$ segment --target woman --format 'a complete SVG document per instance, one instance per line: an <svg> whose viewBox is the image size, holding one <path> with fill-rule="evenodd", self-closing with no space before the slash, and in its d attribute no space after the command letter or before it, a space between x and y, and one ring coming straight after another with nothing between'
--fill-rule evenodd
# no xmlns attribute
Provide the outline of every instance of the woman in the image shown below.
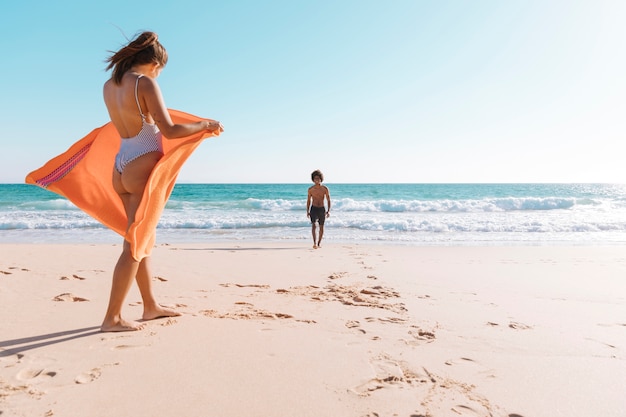
<svg viewBox="0 0 626 417"><path fill-rule="evenodd" d="M104 101L113 124L122 138L119 152L116 157L112 178L114 189L122 200L129 227L133 222L150 174L163 155L162 141L185 137L203 131L218 134L224 131L219 121L208 119L193 123L174 124L168 112L156 80L167 62L167 53L154 32L144 32L108 58L108 70L113 68L112 77L103 86ZM114 270L109 305L101 327L103 332L140 330L143 323L123 319L121 315L122 306L134 279L136 279L143 301L143 320L180 315L177 311L160 306L154 297L151 285L152 279L149 255L139 261L134 259L131 253L129 242L125 240L122 253Z"/></svg>

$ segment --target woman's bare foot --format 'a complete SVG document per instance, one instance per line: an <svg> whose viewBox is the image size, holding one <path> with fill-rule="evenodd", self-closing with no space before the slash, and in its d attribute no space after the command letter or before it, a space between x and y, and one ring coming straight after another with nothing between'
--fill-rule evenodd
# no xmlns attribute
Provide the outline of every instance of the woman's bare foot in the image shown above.
<svg viewBox="0 0 626 417"><path fill-rule="evenodd" d="M151 308L145 307L144 312L142 318L144 320L151 320L159 318L180 316L182 314L175 310L168 308L162 306L157 304L157 305Z"/></svg>
<svg viewBox="0 0 626 417"><path fill-rule="evenodd" d="M145 325L139 322L133 321L128 321L120 318L119 320L111 322L112 323L103 322L100 329L101 332L114 332L137 331L143 329Z"/></svg>

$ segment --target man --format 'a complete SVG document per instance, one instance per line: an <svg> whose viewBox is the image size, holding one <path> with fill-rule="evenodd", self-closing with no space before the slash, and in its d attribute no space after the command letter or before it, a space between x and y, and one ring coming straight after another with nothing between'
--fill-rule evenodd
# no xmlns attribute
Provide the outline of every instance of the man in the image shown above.
<svg viewBox="0 0 626 417"><path fill-rule="evenodd" d="M316 170L311 173L311 178L314 183L315 184L308 189L307 208L307 217L311 218L313 243L314 243L313 248L317 249L321 247L321 241L323 236L325 219L329 217L331 205L329 190L326 186L322 185L323 179L323 175L320 170ZM316 222L319 222L319 235L316 237ZM324 201L325 199L327 202L328 208L326 211Z"/></svg>

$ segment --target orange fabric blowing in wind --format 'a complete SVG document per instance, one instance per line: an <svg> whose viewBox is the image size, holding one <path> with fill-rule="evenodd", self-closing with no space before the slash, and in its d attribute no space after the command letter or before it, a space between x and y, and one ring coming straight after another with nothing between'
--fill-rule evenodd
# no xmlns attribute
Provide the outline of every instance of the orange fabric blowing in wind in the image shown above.
<svg viewBox="0 0 626 417"><path fill-rule="evenodd" d="M49 161L40 168L27 175L25 183L37 185L65 197L82 210L103 224L124 237L130 244L133 258L139 261L150 254L156 239L155 232L160 217L175 184L176 179L184 163L205 138L219 135L219 132L211 133L204 131L182 138L171 140L163 138L163 156L155 166L149 178L134 222L127 230L128 220L120 198L113 188L112 179L115 157L120 147L121 138L113 124L110 122L92 131L70 147L67 151ZM168 109L174 123L189 123L204 120L196 116L179 111Z"/></svg>

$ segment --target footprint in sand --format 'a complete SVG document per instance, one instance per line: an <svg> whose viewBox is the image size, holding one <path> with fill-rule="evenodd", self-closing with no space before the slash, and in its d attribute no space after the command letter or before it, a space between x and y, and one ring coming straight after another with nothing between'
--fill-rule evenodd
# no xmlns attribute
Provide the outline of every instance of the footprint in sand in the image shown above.
<svg viewBox="0 0 626 417"><path fill-rule="evenodd" d="M372 322L388 323L395 324L402 324L406 323L407 319L395 317L366 317L365 320L371 323Z"/></svg>
<svg viewBox="0 0 626 417"><path fill-rule="evenodd" d="M381 286L376 286L368 288L348 287L344 286L332 285L327 287L326 295L339 302L345 305L362 307L379 308L389 310L396 312L406 312L406 309L402 303L387 303L382 301L392 298L399 298L399 294L395 291Z"/></svg>
<svg viewBox="0 0 626 417"><path fill-rule="evenodd" d="M67 301L76 302L83 302L88 301L90 300L82 297L80 297L76 296L70 293L64 293L54 297L52 300L54 301L63 302Z"/></svg>
<svg viewBox="0 0 626 417"><path fill-rule="evenodd" d="M396 360L384 353L369 361L375 376L369 380L350 391L362 397L373 396L380 390L389 389L412 390L421 401L417 409L420 414L415 414L410 417L438 415L489 417L496 415L505 415L500 408L492 404L484 397L476 393L473 385L454 380L446 377L441 377L430 372L424 367L418 369L403 361ZM465 358L460 361L471 361L471 359ZM509 414L509 417L522 417L515 415Z"/></svg>
<svg viewBox="0 0 626 417"><path fill-rule="evenodd" d="M6 350L0 347L0 364L5 368L14 366L18 364L22 363L22 359L24 358L24 354L19 353L15 354L11 354Z"/></svg>
<svg viewBox="0 0 626 417"><path fill-rule="evenodd" d="M479 410L475 409L472 407L464 405L456 405L452 407L451 406L451 411L453 411L456 415L463 416L479 416L484 415Z"/></svg>
<svg viewBox="0 0 626 417"><path fill-rule="evenodd" d="M415 346L419 345L423 343L429 343L433 342L436 338L434 330L425 330L417 326L412 325L408 333L411 337L411 339L402 339L406 344L411 346Z"/></svg>
<svg viewBox="0 0 626 417"><path fill-rule="evenodd" d="M73 273L72 278L80 280L86 280L87 278L79 276L79 275L74 274ZM71 279L67 276L61 276L60 280L69 280Z"/></svg>
<svg viewBox="0 0 626 417"><path fill-rule="evenodd" d="M354 329L359 332L363 334L366 334L366 331L360 327L360 322L355 320L350 320L345 323L345 325L347 328Z"/></svg>
<svg viewBox="0 0 626 417"><path fill-rule="evenodd" d="M469 417L490 417L503 414L500 408L492 404L484 397L474 392L474 386L470 384L465 383L448 378L431 375L433 382L423 400L421 404L425 409L425 415L437 415L448 410L452 411L455 415Z"/></svg>
<svg viewBox="0 0 626 417"><path fill-rule="evenodd" d="M470 417L474 416L479 417L492 417L493 415L488 409L486 410L482 407L476 407L476 408L464 405L458 405L451 407L451 411L453 411L456 415ZM507 417L524 417L518 414L508 414Z"/></svg>
<svg viewBox="0 0 626 417"><path fill-rule="evenodd" d="M475 365L476 363L477 362L472 359L464 357L462 357L458 359L448 360L444 363L449 366L461 364L464 365L468 364Z"/></svg>
<svg viewBox="0 0 626 417"><path fill-rule="evenodd" d="M461 358L446 360L444 363L449 366L455 367L457 366L474 368L477 374L481 374L489 378L493 378L497 377L493 374L493 370L486 367L480 363L470 358L464 357L459 357Z"/></svg>
<svg viewBox="0 0 626 417"><path fill-rule="evenodd" d="M107 367L116 366L120 365L120 362L112 363L104 364L100 367L95 367L88 371L81 373L75 377L74 382L77 384L85 384L90 383L96 380L102 376L103 368Z"/></svg>
<svg viewBox="0 0 626 417"><path fill-rule="evenodd" d="M30 270L26 268L21 268L13 266L14 267L8 267L8 269L13 270L19 270L25 272L30 272ZM12 272L10 272L2 271L3 274L12 274Z"/></svg>
<svg viewBox="0 0 626 417"><path fill-rule="evenodd" d="M528 325L522 323L516 322L510 322L508 326L510 328L518 330L523 330L532 329L532 327Z"/></svg>
<svg viewBox="0 0 626 417"><path fill-rule="evenodd" d="M138 345L134 345L124 344L120 344L122 345L117 345L111 348L111 350L123 350L138 349L143 348L146 346Z"/></svg>
<svg viewBox="0 0 626 417"><path fill-rule="evenodd" d="M29 363L16 374L16 379L23 381L27 381L30 383L42 382L56 376L58 372L50 370L51 367L55 367L57 362L55 359L46 357L31 357L27 360L23 362ZM16 365L22 363L23 355L17 355L17 361Z"/></svg>
<svg viewBox="0 0 626 417"><path fill-rule="evenodd" d="M99 368L93 368L92 370L79 374L75 379L75 383L78 384L84 384L92 382L97 379L102 375L102 370Z"/></svg>
<svg viewBox="0 0 626 417"><path fill-rule="evenodd" d="M15 385L5 382L0 379L0 400L3 400L12 395L20 395L22 394L27 396L38 400L42 398L45 393L37 390L32 385L28 384L23 384ZM0 415L3 415L4 411L0 410Z"/></svg>
<svg viewBox="0 0 626 417"><path fill-rule="evenodd" d="M45 369L41 368L42 369L24 369L17 374L16 378L21 381L38 382L46 379L51 378L57 375L57 372L53 371L49 371Z"/></svg>
<svg viewBox="0 0 626 417"><path fill-rule="evenodd" d="M239 306L238 311L234 311L223 313L211 309L198 311L198 313L204 316L213 318L238 320L242 319L246 320L261 319L295 319L295 321L309 323L315 323L315 320L297 320L292 315L284 313L275 313L260 309L255 308L253 304L244 302L236 302L235 305Z"/></svg>
<svg viewBox="0 0 626 417"><path fill-rule="evenodd" d="M348 306L365 307L389 310L398 313L405 313L407 310L403 303L388 303L387 300L400 297L399 293L392 289L380 286L376 286L365 288L358 286L345 286L332 283L321 289L317 286L295 287L291 287L287 289L279 289L275 292L282 294L288 294L298 296L305 296L316 301L336 301Z"/></svg>
<svg viewBox="0 0 626 417"><path fill-rule="evenodd" d="M258 288L265 289L270 288L270 286L266 284L250 284L226 283L222 283L224 284L219 284L220 286L225 287L229 287L234 286L240 288Z"/></svg>
<svg viewBox="0 0 626 417"><path fill-rule="evenodd" d="M369 362L376 377L371 379L351 390L353 392L360 396L370 396L374 392L382 389L394 387L401 388L405 388L426 383L431 380L427 374L408 369L407 365L401 361L397 361L385 354L381 354Z"/></svg>
<svg viewBox="0 0 626 417"><path fill-rule="evenodd" d="M164 322L158 323L162 326L169 326L173 325L177 323L177 320L171 317L170 317L166 319L168 320L162 321Z"/></svg>

